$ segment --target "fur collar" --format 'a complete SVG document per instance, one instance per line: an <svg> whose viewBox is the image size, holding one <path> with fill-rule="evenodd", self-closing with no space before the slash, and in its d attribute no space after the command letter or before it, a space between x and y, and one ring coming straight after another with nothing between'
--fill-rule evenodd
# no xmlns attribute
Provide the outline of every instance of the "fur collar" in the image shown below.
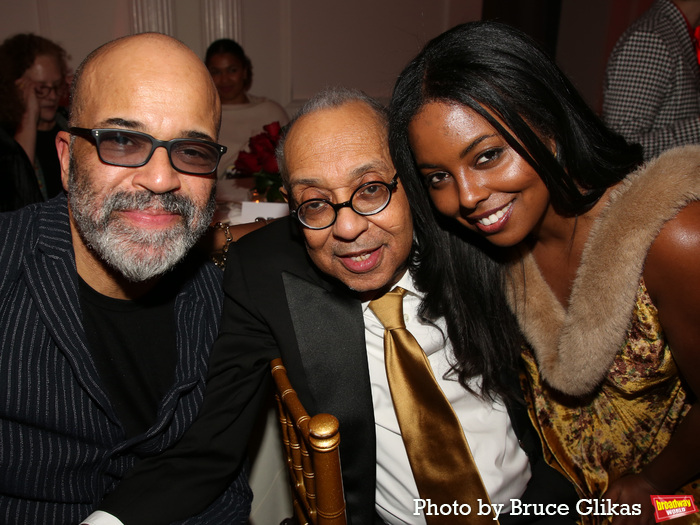
<svg viewBox="0 0 700 525"><path fill-rule="evenodd" d="M567 313L544 280L531 254L514 263L509 300L525 336L535 351L542 377L555 388L567 394L580 396L591 392L605 377L626 338L634 308L636 295L647 252L666 221L674 217L681 208L700 197L700 146L688 146L668 151L627 177L611 194L609 201L592 227L573 286Z"/></svg>

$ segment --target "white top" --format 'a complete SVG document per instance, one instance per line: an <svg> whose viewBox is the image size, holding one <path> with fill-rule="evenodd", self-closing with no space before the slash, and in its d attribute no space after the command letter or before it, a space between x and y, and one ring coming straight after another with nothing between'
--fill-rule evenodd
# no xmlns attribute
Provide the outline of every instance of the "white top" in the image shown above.
<svg viewBox="0 0 700 525"><path fill-rule="evenodd" d="M219 138L219 143L227 147L227 152L220 161L218 172L218 178L223 178L228 167L233 165L240 150L246 149L249 137L263 132L263 126L278 121L282 127L288 122L289 118L283 107L277 103L266 98L248 94L249 104L222 104L222 120Z"/></svg>
<svg viewBox="0 0 700 525"><path fill-rule="evenodd" d="M438 383L458 416L491 502L504 504L503 513L510 512L510 498L517 499L522 495L530 478L530 468L527 456L520 447L505 406L500 402L494 403L482 400L465 390L454 376L448 380L442 378L450 367L451 346L448 340L444 340L441 331L446 334L446 328L442 318L433 325L421 323L416 314L422 298L415 289L410 273L406 272L397 285L407 290L403 303L406 326L426 353ZM414 515L415 499L419 498L393 406L385 369L383 344L384 328L366 303L363 302L365 330L377 439L377 471L376 508L383 520L390 524L426 524L423 514ZM478 392L479 382L475 380L474 384Z"/></svg>

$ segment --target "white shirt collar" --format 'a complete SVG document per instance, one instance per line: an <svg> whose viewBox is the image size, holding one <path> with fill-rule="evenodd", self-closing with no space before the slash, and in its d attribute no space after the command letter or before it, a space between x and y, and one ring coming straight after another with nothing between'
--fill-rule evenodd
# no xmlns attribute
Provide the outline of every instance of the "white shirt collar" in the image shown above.
<svg viewBox="0 0 700 525"><path fill-rule="evenodd" d="M416 289L414 281L411 275L409 270L406 270L403 275L397 283L391 288L392 290L396 287L400 287L406 290L410 294L422 300L424 295ZM368 308L370 301L363 301L362 307L364 313Z"/></svg>

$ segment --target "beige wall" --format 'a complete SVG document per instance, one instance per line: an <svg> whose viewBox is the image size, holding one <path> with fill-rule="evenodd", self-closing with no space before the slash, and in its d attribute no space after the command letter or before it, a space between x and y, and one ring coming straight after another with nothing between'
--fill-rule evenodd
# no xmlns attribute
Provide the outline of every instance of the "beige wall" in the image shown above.
<svg viewBox="0 0 700 525"><path fill-rule="evenodd" d="M0 0L0 11L3 15L0 19L0 35L2 39L19 32L32 32L51 39L63 46L71 56L70 65L73 69L92 50L101 44L119 36L129 34L129 0L92 1L88 0Z"/></svg>
<svg viewBox="0 0 700 525"><path fill-rule="evenodd" d="M132 5L138 4L142 9L168 10L173 20L168 32L182 40L202 56L209 42L204 21L205 9L222 5L232 9L238 19L228 24L236 29L215 36L237 37L251 58L254 66L254 82L251 92L278 100L292 113L307 96L330 84L343 84L361 88L380 99L387 100L397 74L429 38L458 23L480 18L483 0L111 0L0 0L3 15L0 19L0 39L21 31L32 31L52 39L64 46L71 56L70 66L75 67L87 53L102 43L131 32L133 25ZM595 110L600 108L605 61L614 41L628 23L647 7L652 0L562 0L557 60Z"/></svg>
<svg viewBox="0 0 700 525"><path fill-rule="evenodd" d="M355 0L351 2L336 0L219 0L235 6L240 16L240 41L254 64L254 82L251 92L275 99L292 111L306 98L326 85L343 84L361 88L374 96L387 100L396 76L427 40L459 22L480 19L482 0ZM1 0L2 12L9 15L0 19L0 38L19 32L31 31L56 41L70 53L70 67L75 68L86 54L104 42L130 33L133 27L132 0L22 0ZM207 43L203 26L203 10L206 6L205 0L139 0L141 6L153 4L154 8L170 10L172 23L169 33L181 39L203 57Z"/></svg>

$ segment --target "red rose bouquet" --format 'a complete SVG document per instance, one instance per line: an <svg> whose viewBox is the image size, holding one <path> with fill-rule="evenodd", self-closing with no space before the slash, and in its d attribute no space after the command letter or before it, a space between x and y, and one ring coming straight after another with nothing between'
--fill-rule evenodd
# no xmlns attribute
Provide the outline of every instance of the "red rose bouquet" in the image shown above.
<svg viewBox="0 0 700 525"><path fill-rule="evenodd" d="M234 165L236 176L253 176L255 180L255 190L269 202L284 202L284 198L280 191L282 182L275 154L276 148L280 138L281 127L279 121L263 126L264 132L250 137L248 144L248 151L244 150L240 151Z"/></svg>

